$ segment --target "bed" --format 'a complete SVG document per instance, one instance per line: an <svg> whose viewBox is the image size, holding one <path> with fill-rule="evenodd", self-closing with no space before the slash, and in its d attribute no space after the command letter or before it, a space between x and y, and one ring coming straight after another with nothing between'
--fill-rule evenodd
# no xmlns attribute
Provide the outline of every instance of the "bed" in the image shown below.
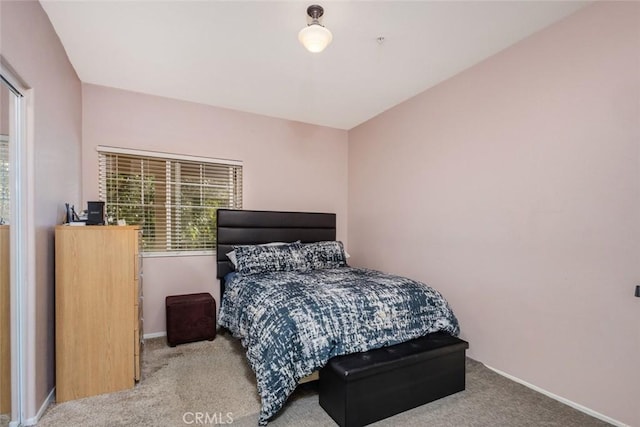
<svg viewBox="0 0 640 427"><path fill-rule="evenodd" d="M404 277L388 275L377 271L349 267L341 243L336 241L336 215L328 213L316 213L231 210L219 209L217 215L217 276L221 282L221 306L219 323L239 339L247 350L247 358L256 375L258 388L262 403L258 424L264 425L280 410L301 379L340 357L385 348L392 350L398 345L435 333L456 336L459 331L457 320L443 297L435 290L423 284ZM232 262L228 256L232 251L237 258Z"/></svg>

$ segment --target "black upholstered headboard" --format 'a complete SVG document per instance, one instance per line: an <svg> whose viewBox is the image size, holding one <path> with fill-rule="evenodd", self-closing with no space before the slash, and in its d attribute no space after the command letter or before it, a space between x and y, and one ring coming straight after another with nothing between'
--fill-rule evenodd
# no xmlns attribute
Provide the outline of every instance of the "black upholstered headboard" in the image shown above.
<svg viewBox="0 0 640 427"><path fill-rule="evenodd" d="M225 275L235 270L225 253L232 251L234 245L259 244L273 242L291 242L299 240L304 243L320 241L330 241L336 239L336 215L331 213L314 213L218 209L217 214L217 242L216 246L217 278L223 279ZM222 291L224 283L221 279Z"/></svg>

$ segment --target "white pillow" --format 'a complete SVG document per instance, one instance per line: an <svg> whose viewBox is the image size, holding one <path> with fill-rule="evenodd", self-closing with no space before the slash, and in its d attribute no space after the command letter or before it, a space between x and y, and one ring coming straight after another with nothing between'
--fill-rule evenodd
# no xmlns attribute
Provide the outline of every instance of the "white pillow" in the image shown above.
<svg viewBox="0 0 640 427"><path fill-rule="evenodd" d="M236 256L235 251L232 251L226 254L226 255L234 266L234 268L237 268L237 260Z"/></svg>

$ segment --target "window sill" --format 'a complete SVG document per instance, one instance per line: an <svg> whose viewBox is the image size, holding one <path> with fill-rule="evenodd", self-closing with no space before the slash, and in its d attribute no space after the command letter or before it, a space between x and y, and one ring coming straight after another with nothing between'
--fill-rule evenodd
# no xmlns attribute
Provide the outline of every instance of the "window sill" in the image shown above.
<svg viewBox="0 0 640 427"><path fill-rule="evenodd" d="M196 256L215 256L215 251L211 250L203 250L201 251L180 251L158 252L141 252L141 256L144 258L175 257Z"/></svg>

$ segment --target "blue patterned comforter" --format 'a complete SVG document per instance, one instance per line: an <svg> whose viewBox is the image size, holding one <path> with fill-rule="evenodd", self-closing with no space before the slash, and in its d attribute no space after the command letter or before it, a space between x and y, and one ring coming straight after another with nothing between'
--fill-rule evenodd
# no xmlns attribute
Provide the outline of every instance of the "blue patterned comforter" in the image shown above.
<svg viewBox="0 0 640 427"><path fill-rule="evenodd" d="M262 403L259 424L263 425L280 410L300 379L323 367L331 357L392 345L438 331L458 335L459 329L457 319L440 293L424 284L403 277L390 275L372 270L342 267L301 272L275 272L246 275L232 273L227 276L226 289L221 307L219 323L230 330L242 343L247 350L247 358L256 375L258 389Z"/></svg>

